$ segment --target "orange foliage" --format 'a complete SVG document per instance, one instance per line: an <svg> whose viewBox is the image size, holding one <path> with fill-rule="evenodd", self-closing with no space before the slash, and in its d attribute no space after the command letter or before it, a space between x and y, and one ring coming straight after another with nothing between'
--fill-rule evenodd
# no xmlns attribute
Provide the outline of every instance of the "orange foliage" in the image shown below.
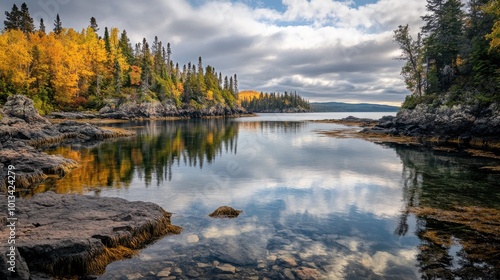
<svg viewBox="0 0 500 280"><path fill-rule="evenodd" d="M141 83L141 75L142 71L140 67L134 65L132 66L131 67L131 71L129 75L130 75L130 81L131 85L134 85L139 86Z"/></svg>

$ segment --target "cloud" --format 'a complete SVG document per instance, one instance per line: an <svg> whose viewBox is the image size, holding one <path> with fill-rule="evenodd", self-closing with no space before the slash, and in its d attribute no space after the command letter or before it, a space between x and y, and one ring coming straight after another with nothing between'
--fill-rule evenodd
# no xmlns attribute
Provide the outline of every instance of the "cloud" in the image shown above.
<svg viewBox="0 0 500 280"><path fill-rule="evenodd" d="M134 44L141 41L144 36L149 42L157 35L162 42L171 42L174 61L178 62L181 66L202 56L204 63L215 67L225 75L238 74L241 89L255 89L261 91L274 91L295 90L313 101L336 101L390 103L400 104L407 92L399 73L403 62L392 60L398 53L397 47L392 41L392 32L399 24L410 24L414 33L419 29L421 15L425 14L425 0L407 2L395 0L380 0L373 3L355 5L359 1L295 0L283 0L281 5L255 1L229 1L223 0L201 1L188 1L184 0L166 1L155 0L140 3L131 0L117 1L105 1L47 0L29 4L30 12L37 17L43 17L49 30L56 13L60 14L64 26L73 27L78 30L88 25L90 17L95 16L103 33L105 26L126 29ZM19 1L8 0L0 2L0 9L9 10L14 2L20 5Z"/></svg>

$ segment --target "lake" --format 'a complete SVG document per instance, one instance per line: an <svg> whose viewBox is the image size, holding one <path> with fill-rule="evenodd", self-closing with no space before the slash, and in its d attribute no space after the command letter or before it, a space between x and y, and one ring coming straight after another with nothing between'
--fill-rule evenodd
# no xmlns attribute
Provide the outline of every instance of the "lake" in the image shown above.
<svg viewBox="0 0 500 280"><path fill-rule="evenodd" d="M168 121L140 121L113 125L137 131L136 137L119 139L90 146L56 147L50 151L78 161L82 164L63 179L50 181L38 187L37 192L52 190L62 193L76 193L105 197L120 197L128 200L154 202L173 214L172 223L185 228L180 235L168 236L141 250L135 257L110 264L100 279L158 279L169 276L173 279L280 279L367 279L476 278L491 279L500 278L500 239L500 175L483 167L499 164L495 160L437 151L426 148L392 144L378 144L359 139L341 139L321 135L318 131L348 128L338 124L311 122L306 120L338 119L350 115L359 117L378 118L389 113L312 113L308 114L261 114L251 118ZM213 219L207 215L224 204L244 211L236 219Z"/></svg>

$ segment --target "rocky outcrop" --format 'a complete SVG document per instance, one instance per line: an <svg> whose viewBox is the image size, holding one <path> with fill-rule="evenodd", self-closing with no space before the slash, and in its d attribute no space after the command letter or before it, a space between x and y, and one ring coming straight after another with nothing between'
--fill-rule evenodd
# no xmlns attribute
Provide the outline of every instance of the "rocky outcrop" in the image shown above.
<svg viewBox="0 0 500 280"><path fill-rule="evenodd" d="M125 119L148 118L157 118L172 117L187 118L222 117L232 117L247 114L246 110L240 107L231 107L221 104L217 104L197 109L193 108L178 109L174 104L167 102L152 101L148 102L127 101L119 105L107 105L99 111L99 117L104 118Z"/></svg>
<svg viewBox="0 0 500 280"><path fill-rule="evenodd" d="M74 161L57 156L49 156L38 149L46 145L64 142L80 142L97 141L115 137L130 136L133 132L111 129L103 129L87 123L79 123L72 121L66 121L56 125L51 124L48 120L40 116L33 105L33 101L23 95L14 95L9 98L1 113L2 117L0 124L0 163L4 166L14 165L16 172L16 187L21 188L33 187L48 175L57 175L62 176L78 164ZM6 178L4 174L0 173L0 187L4 187Z"/></svg>
<svg viewBox="0 0 500 280"><path fill-rule="evenodd" d="M14 275L3 269L0 272L0 279L24 279L31 274L43 273L51 276L66 277L71 277L98 274L103 273L106 265L113 261L133 255L135 251L158 238L170 233L178 234L182 229L171 224L170 219L171 215L155 204L146 202L132 202L119 198L104 198L76 195L60 195L50 192L37 195L30 199L17 199L16 204L17 209L15 216L18 222L15 223L15 237L17 269L18 273ZM1 236L9 236L10 227L4 227L0 232ZM1 256L6 256L11 248L4 245L2 249ZM9 266L5 258L0 258L0 268ZM6 202L0 205L0 213L7 213Z"/></svg>
<svg viewBox="0 0 500 280"><path fill-rule="evenodd" d="M381 119L377 125L372 128L366 129L362 132L417 137L436 137L446 139L459 139L465 142L469 141L474 138L498 140L500 136L500 104L493 104L486 108L482 108L477 105L457 105L450 107L446 106L434 107L430 105L420 104L413 109L403 109L399 111L395 117L385 117Z"/></svg>

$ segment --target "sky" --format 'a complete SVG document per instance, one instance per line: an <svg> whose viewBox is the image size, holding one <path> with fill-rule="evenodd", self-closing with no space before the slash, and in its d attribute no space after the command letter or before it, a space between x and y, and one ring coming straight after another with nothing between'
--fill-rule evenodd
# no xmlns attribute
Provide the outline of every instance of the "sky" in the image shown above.
<svg viewBox="0 0 500 280"><path fill-rule="evenodd" d="M422 23L420 16L425 14L425 0L406 1L396 0L284 0L280 1L260 0L158 0L140 1L128 0L88 1L68 0L34 0L26 2L37 27L40 18L44 19L47 29L52 29L55 16L59 14L64 27L71 27L79 31L88 26L91 17L95 17L102 34L105 26L126 30L133 44L141 42L144 37L151 43L156 35L164 44L171 43L173 60L181 66L190 62L197 63L198 57L202 57L204 65L212 65L224 75L238 74L239 89L269 92L295 91L312 102L326 102L371 103L400 105L408 93L400 73L403 62L395 59L400 53L393 39L393 31L400 25L409 24L415 37ZM24 1L1 0L0 11L10 11L14 3L20 6Z"/></svg>

